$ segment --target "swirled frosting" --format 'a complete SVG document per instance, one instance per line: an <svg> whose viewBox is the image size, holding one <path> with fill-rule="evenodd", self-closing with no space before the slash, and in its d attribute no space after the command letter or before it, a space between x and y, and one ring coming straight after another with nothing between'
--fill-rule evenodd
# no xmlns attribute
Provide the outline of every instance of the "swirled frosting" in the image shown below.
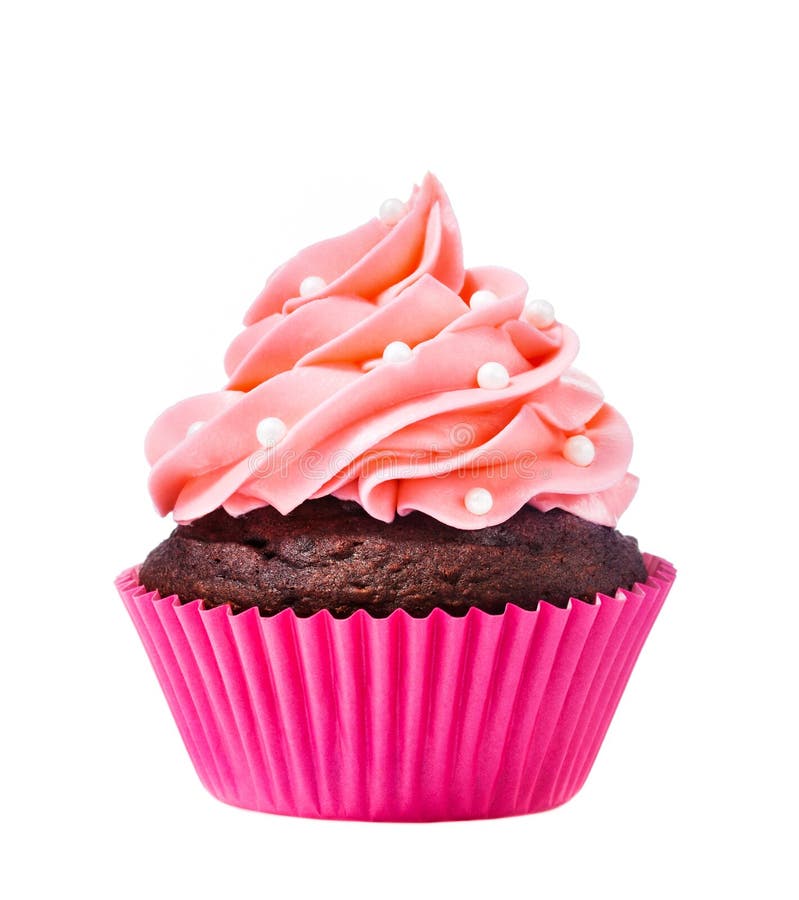
<svg viewBox="0 0 799 900"><path fill-rule="evenodd" d="M446 194L434 176L428 174L392 225L376 218L350 233L308 247L273 273L245 316L245 329L231 344L224 359L228 380L224 390L187 399L168 409L155 421L146 438L151 494L162 515L172 511L177 522L187 523L221 506L234 516L270 504L284 515L307 499L330 495L358 502L371 515L385 522L416 509L463 530L505 522L527 502L544 511L557 506L596 523L614 525L636 491L637 479L627 472L633 441L624 419L605 402L597 384L571 367L579 346L574 332L555 320L539 327L525 311L526 282L514 272L496 267L464 269L459 230ZM579 435L590 452L581 459L568 451L569 439ZM494 378L477 377L485 363L494 363ZM471 308L469 301L477 290L492 292ZM270 421L272 438L262 444L264 419ZM383 352L393 342L402 342L400 355Z"/></svg>

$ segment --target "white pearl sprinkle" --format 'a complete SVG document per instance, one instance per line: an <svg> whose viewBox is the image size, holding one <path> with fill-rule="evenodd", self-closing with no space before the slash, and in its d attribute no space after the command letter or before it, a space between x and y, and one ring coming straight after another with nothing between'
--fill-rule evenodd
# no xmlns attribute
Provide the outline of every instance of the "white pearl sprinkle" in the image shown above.
<svg viewBox="0 0 799 900"><path fill-rule="evenodd" d="M269 417L260 421L256 428L256 435L259 442L264 448L271 448L281 441L285 436L287 432L287 426L280 418L274 417Z"/></svg>
<svg viewBox="0 0 799 900"><path fill-rule="evenodd" d="M589 466L593 462L595 455L595 447L592 441L586 435L575 435L567 439L564 444L563 451L563 455L565 459L575 465L583 467Z"/></svg>
<svg viewBox="0 0 799 900"><path fill-rule="evenodd" d="M471 296L470 301L470 307L472 310L483 309L498 301L498 296L492 291L484 289L475 291Z"/></svg>
<svg viewBox="0 0 799 900"><path fill-rule="evenodd" d="M299 295L304 298L312 296L322 291L327 285L326 281L319 276L311 275L304 278L299 285Z"/></svg>
<svg viewBox="0 0 799 900"><path fill-rule="evenodd" d="M474 515L481 516L486 514L492 509L494 500L491 492L484 488L477 487L469 490L464 497L464 503L468 511Z"/></svg>
<svg viewBox="0 0 799 900"><path fill-rule="evenodd" d="M503 389L508 386L510 379L507 369L501 364L497 362L487 362L480 366L477 373L477 383L481 388L493 390Z"/></svg>
<svg viewBox="0 0 799 900"><path fill-rule="evenodd" d="M412 357L412 351L409 345L401 341L393 341L387 345L383 352L383 361L389 363L399 363L409 361Z"/></svg>
<svg viewBox="0 0 799 900"><path fill-rule="evenodd" d="M196 421L188 426L186 433L187 437L193 434L198 431L204 427L205 423L204 421Z"/></svg>
<svg viewBox="0 0 799 900"><path fill-rule="evenodd" d="M538 299L528 301L525 306L522 313L524 320L538 328L546 328L553 324L555 320L555 314L553 305L546 300Z"/></svg>
<svg viewBox="0 0 799 900"><path fill-rule="evenodd" d="M382 222L389 226L394 226L405 216L408 210L407 204L397 198L388 198L381 204L378 215Z"/></svg>

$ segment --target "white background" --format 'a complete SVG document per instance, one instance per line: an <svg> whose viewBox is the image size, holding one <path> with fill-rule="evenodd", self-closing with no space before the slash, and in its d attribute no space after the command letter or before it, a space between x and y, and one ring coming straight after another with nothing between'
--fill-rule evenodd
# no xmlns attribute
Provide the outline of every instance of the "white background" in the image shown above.
<svg viewBox="0 0 799 900"><path fill-rule="evenodd" d="M0 15L3 443L2 695L0 889L9 898L46 897L517 897L797 896L797 784L796 393L799 210L796 5L787 2L423 3L74 2L6 2ZM641 489L620 527L678 565L680 578L646 646L589 781L577 799L549 814L502 821L411 826L314 822L247 813L212 800L197 780L112 580L170 531L150 508L141 440L152 418L176 399L222 386L222 354L268 272L303 245L362 223L386 196L404 196L429 167L442 179L459 217L468 263L515 267L582 337L581 365L632 424Z"/></svg>

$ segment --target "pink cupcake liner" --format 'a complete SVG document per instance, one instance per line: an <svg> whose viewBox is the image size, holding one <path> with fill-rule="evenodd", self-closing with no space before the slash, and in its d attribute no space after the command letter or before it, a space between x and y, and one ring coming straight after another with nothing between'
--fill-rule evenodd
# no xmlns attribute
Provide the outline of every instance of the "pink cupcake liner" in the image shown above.
<svg viewBox="0 0 799 900"><path fill-rule="evenodd" d="M136 567L121 574L115 583L138 631L202 783L217 798L233 805L272 813L321 818L397 821L425 821L501 817L542 811L562 804L577 792L586 779L643 644L676 576L667 561L645 554L648 580L614 596L598 595L594 604L573 600L566 610L542 602L534 612L509 604L500 616L473 609L459 619L438 609L419 620L400 610L381 620L360 611L341 621L324 611L304 619L287 610L267 619L253 609L233 616L227 606L205 609L199 600L181 606L176 597L163 598L139 585Z"/></svg>

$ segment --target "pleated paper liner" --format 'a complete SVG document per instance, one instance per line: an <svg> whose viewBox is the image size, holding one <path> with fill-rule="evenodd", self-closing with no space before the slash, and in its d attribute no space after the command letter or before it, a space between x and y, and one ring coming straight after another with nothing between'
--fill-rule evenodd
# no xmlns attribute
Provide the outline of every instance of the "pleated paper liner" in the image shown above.
<svg viewBox="0 0 799 900"><path fill-rule="evenodd" d="M645 555L648 580L612 597L599 595L594 604L573 600L566 610L542 602L534 612L510 604L500 616L473 609L459 619L438 609L418 620L399 610L380 620L360 610L347 619L335 619L326 611L300 619L289 609L267 619L253 609L233 616L227 607L204 609L200 600L181 606L175 597L162 598L138 585L136 568L124 572L115 582L146 649L200 779L213 795L228 803L255 810L307 817L395 821L424 821L499 817L542 811L567 802L584 783L646 637L675 578L675 569L661 558Z"/></svg>

